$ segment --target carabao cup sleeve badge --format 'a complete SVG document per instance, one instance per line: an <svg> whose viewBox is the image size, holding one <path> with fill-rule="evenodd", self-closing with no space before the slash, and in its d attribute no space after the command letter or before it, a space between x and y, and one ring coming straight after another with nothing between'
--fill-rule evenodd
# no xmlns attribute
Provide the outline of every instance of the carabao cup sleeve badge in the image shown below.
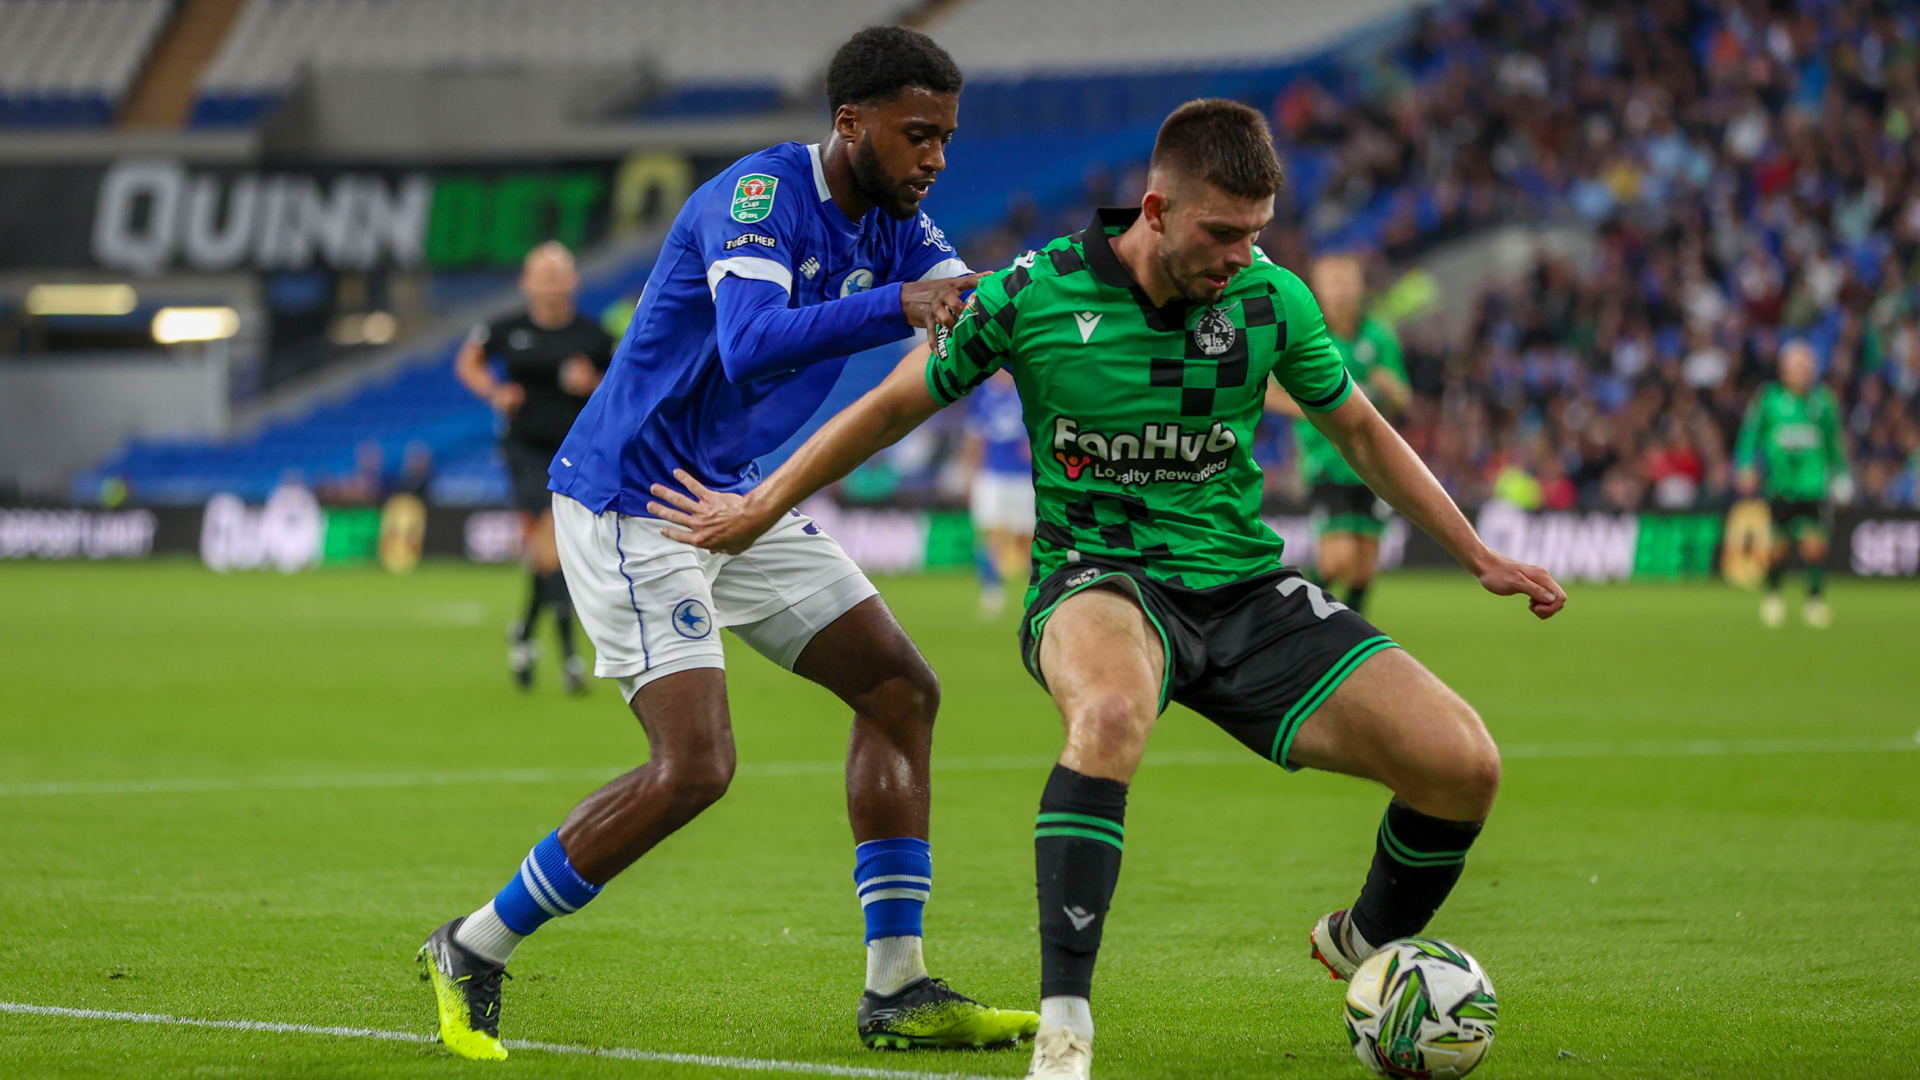
<svg viewBox="0 0 1920 1080"><path fill-rule="evenodd" d="M745 224L756 223L768 217L772 209L778 181L776 177L763 174L749 174L739 178L731 203L731 216L735 221Z"/></svg>

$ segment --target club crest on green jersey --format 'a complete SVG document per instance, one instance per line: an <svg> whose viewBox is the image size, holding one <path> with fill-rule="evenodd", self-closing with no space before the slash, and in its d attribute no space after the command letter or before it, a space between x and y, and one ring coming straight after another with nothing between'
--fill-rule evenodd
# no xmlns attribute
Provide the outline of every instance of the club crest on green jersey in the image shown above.
<svg viewBox="0 0 1920 1080"><path fill-rule="evenodd" d="M731 206L731 216L735 221L745 224L757 223L769 216L774 202L778 181L776 177L764 174L749 174L738 178Z"/></svg>
<svg viewBox="0 0 1920 1080"><path fill-rule="evenodd" d="M1206 356L1217 356L1225 353L1232 348L1238 333L1224 307L1209 308L1199 319L1191 333L1195 344Z"/></svg>

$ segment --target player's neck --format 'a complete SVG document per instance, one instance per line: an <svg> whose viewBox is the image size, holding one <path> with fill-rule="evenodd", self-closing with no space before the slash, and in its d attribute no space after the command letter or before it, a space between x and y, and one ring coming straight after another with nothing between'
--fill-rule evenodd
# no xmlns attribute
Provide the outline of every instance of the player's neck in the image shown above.
<svg viewBox="0 0 1920 1080"><path fill-rule="evenodd" d="M1158 259L1154 258L1157 238L1143 213L1122 233L1110 241L1110 247L1122 266L1156 307L1163 307L1169 302L1179 296L1179 290L1165 274Z"/></svg>
<svg viewBox="0 0 1920 1080"><path fill-rule="evenodd" d="M820 153L822 172L834 204L851 221L860 222L874 205L861 191L853 173L850 152L845 141L836 136L823 142Z"/></svg>
<svg viewBox="0 0 1920 1080"><path fill-rule="evenodd" d="M540 329L553 330L563 328L572 322L577 313L575 307L572 303L549 305L529 305L528 316Z"/></svg>

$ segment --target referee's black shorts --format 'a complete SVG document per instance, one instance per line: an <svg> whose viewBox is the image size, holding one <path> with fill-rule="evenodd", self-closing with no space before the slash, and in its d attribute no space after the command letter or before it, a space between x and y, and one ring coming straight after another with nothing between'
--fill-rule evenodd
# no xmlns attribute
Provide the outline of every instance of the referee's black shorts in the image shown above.
<svg viewBox="0 0 1920 1080"><path fill-rule="evenodd" d="M537 516L551 509L551 494L548 489L548 471L553 458L558 452L558 445L551 446L522 439L507 438L500 443L510 479L513 504L516 508Z"/></svg>

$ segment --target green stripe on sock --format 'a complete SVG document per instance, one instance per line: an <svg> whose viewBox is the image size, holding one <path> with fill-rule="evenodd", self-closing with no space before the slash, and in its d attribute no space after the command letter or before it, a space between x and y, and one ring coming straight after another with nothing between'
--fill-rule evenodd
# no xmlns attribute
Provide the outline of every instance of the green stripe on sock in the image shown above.
<svg viewBox="0 0 1920 1080"><path fill-rule="evenodd" d="M1288 710L1276 734L1271 760L1284 767L1286 763L1286 752L1299 726L1330 695L1361 662L1378 652L1397 644L1384 634L1359 642L1325 672L1308 691Z"/></svg>
<svg viewBox="0 0 1920 1080"><path fill-rule="evenodd" d="M1096 816L1062 812L1040 813L1037 818L1037 825L1064 824L1081 824L1109 830L1124 838L1124 826L1118 823Z"/></svg>
<svg viewBox="0 0 1920 1080"><path fill-rule="evenodd" d="M1401 842L1393 833L1387 822L1383 818L1380 835L1389 855L1396 860L1411 867L1434 867L1456 865L1465 862L1467 850L1431 852L1418 852Z"/></svg>
<svg viewBox="0 0 1920 1080"><path fill-rule="evenodd" d="M1102 841L1110 844L1116 848L1123 850L1123 843L1121 839L1108 832L1072 827L1055 826L1035 828L1035 839L1054 837L1075 837Z"/></svg>

